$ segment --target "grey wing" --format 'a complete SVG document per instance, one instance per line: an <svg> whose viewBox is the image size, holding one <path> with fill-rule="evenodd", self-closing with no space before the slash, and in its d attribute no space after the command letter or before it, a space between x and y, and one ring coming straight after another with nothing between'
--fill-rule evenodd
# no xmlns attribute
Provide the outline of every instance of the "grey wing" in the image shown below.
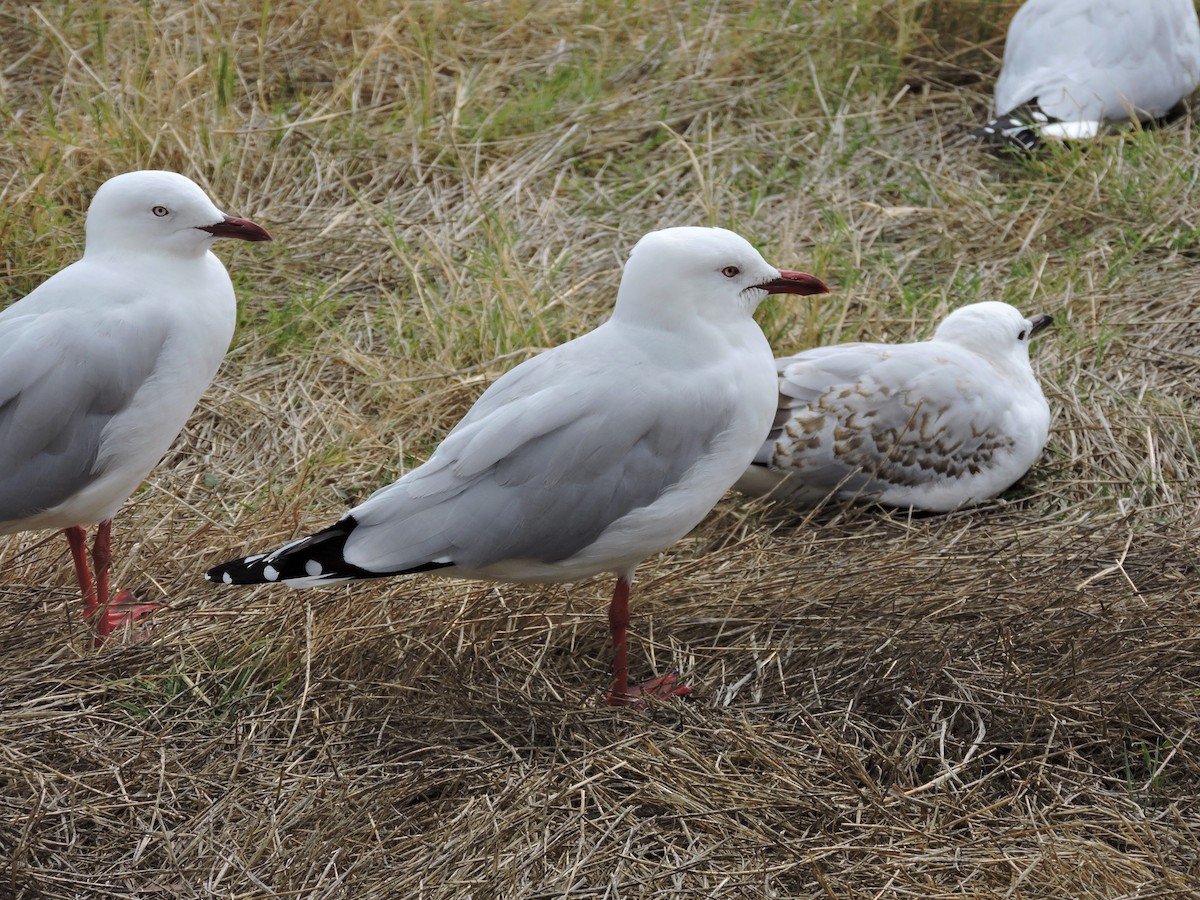
<svg viewBox="0 0 1200 900"><path fill-rule="evenodd" d="M1074 81L1091 90L1099 100L1100 114L1109 119L1124 119L1133 108L1142 116L1162 116L1196 86L1196 52L1200 37L1194 8L1189 0L1182 3L1172 1L1155 4L1098 4L1093 15L1093 23L1076 70L1069 73Z"/></svg>
<svg viewBox="0 0 1200 900"><path fill-rule="evenodd" d="M346 543L345 560L368 571L400 571L432 561L476 570L512 558L550 563L569 558L592 543L610 525L632 510L652 504L700 458L718 437L728 416L713 413L713 405L732 404L735 399L673 389L662 381L638 379L633 371L622 381L582 376L574 365L569 378L554 358L538 357L538 372L514 372L514 383L495 384L425 464L374 495L350 513L359 524Z"/></svg>
<svg viewBox="0 0 1200 900"><path fill-rule="evenodd" d="M996 453L1012 448L1013 439L1002 432L1003 416L1010 403L992 380L936 352L926 343L887 348L877 345L847 352L794 356L781 372L780 420L757 460L791 474L816 490L827 491L841 484L843 492L880 495L893 488L911 488L978 473Z"/></svg>
<svg viewBox="0 0 1200 900"><path fill-rule="evenodd" d="M27 316L7 314L0 322L0 522L18 520L57 505L87 486L96 477L96 461L104 428L114 415L126 408L152 368L162 343L150 336L128 347L115 343L105 331L79 322L78 313L61 312Z"/></svg>
<svg viewBox="0 0 1200 900"><path fill-rule="evenodd" d="M1047 114L1065 120L1123 118L1130 104L1149 115L1161 115L1193 89L1200 74L1200 27L1190 3L1148 4L1113 3L1108 0L1061 0L1055 3L1029 3L1017 13L1006 45L1004 67L994 91L998 114L1035 99Z"/></svg>
<svg viewBox="0 0 1200 900"><path fill-rule="evenodd" d="M997 114L1006 113L1025 103L1039 101L1045 111L1056 117L1074 119L1088 113L1087 106L1096 104L1096 99L1088 85L1092 78L1094 64L1089 55L1096 51L1097 33L1101 34L1109 15L1105 11L1090 8L1088 0L1060 0L1049 2L1033 1L1022 6L1014 18L1007 35L1003 67L995 88L995 106ZM1064 93L1069 96L1069 109L1059 109ZM1071 34L1071 40L1064 41L1063 34ZM1106 0L1101 0L1100 6L1108 7Z"/></svg>

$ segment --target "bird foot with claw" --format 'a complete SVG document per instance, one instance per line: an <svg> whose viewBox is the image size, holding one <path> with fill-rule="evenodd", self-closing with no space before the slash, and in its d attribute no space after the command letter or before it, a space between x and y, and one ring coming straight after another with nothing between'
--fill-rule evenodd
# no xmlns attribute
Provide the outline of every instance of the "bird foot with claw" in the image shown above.
<svg viewBox="0 0 1200 900"><path fill-rule="evenodd" d="M667 674L629 687L623 691L609 690L605 696L605 703L610 706L619 707L631 707L635 709L646 709L652 702L669 700L690 695L693 689L681 683L675 675Z"/></svg>
<svg viewBox="0 0 1200 900"><path fill-rule="evenodd" d="M93 619L97 646L105 643L114 632L129 632L133 640L143 639L149 635L151 623L145 622L151 615L163 608L160 604L150 603L138 603L133 594L128 591L121 591Z"/></svg>

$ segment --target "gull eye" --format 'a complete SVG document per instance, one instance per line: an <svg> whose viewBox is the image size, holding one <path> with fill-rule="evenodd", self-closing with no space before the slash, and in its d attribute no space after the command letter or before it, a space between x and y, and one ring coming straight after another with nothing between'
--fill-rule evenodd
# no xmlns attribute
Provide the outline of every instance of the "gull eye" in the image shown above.
<svg viewBox="0 0 1200 900"><path fill-rule="evenodd" d="M725 277L731 279L739 275L741 270L736 265L730 265L723 268L721 272Z"/></svg>
<svg viewBox="0 0 1200 900"><path fill-rule="evenodd" d="M170 212L169 209L164 206L159 205L152 208L152 213L157 217L163 217L169 215Z"/></svg>
<svg viewBox="0 0 1200 900"><path fill-rule="evenodd" d="M1024 329L1019 332L1018 336L1018 340L1025 340L1027 333Z"/></svg>

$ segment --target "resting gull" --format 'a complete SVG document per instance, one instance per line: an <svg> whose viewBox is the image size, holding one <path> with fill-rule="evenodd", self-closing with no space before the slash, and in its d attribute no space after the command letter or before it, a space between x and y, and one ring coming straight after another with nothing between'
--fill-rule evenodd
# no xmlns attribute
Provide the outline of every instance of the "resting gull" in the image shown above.
<svg viewBox="0 0 1200 900"><path fill-rule="evenodd" d="M946 317L931 340L906 344L852 343L818 348L777 360L779 393L777 413L772 431L736 487L749 494L765 494L801 506L815 504L831 494L930 511L946 511L985 501L1009 487L1034 464L1046 443L1050 416L1048 404L1032 370L1028 355L1030 339L1053 321L1047 314L1026 318L1009 304L991 301L964 306Z"/></svg>
<svg viewBox="0 0 1200 900"><path fill-rule="evenodd" d="M987 142L1027 151L1035 149L1043 137L1070 139L1095 137L1105 123L1134 119L1142 121L1163 117L1200 85L1200 24L1192 0L1028 0L1016 14L1008 31L1002 70L995 88L995 118L971 133Z"/></svg>

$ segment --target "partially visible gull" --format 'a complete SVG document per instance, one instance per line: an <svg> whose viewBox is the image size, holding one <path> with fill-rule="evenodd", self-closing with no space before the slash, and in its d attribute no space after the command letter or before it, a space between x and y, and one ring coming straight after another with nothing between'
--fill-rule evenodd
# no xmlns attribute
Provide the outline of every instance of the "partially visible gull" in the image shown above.
<svg viewBox="0 0 1200 900"><path fill-rule="evenodd" d="M1018 11L1009 28L1002 70L995 88L995 118L971 133L989 143L1032 152L1044 138L1072 139L1096 137L1105 123L1132 120L1146 121L1164 116L1200 85L1200 24L1192 0L1029 0Z"/></svg>
<svg viewBox="0 0 1200 900"><path fill-rule="evenodd" d="M209 249L218 238L270 241L268 233L253 222L223 214L194 182L180 174L162 171L139 171L116 176L98 188L87 213L84 255L0 313L0 535L45 528L63 529L69 543L84 604L84 615L99 640L156 610L155 604L138 604L127 591L110 597L111 531L113 515L167 451L217 370L232 337L236 313L233 287L223 264ZM85 525L98 524L89 570Z"/></svg>

